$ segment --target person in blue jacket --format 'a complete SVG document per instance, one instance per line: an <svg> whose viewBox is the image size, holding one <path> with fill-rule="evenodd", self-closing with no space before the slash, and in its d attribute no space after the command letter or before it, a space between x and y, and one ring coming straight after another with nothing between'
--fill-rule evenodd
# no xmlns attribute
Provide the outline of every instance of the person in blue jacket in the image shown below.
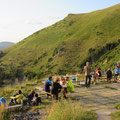
<svg viewBox="0 0 120 120"><path fill-rule="evenodd" d="M3 97L1 98L0 99L0 107L1 105L1 104L6 105L7 103L5 98Z"/></svg>
<svg viewBox="0 0 120 120"><path fill-rule="evenodd" d="M52 87L52 77L50 77L46 79L44 86L44 90L49 93L51 92L50 87L51 85ZM50 95L51 94L47 94L47 99Z"/></svg>

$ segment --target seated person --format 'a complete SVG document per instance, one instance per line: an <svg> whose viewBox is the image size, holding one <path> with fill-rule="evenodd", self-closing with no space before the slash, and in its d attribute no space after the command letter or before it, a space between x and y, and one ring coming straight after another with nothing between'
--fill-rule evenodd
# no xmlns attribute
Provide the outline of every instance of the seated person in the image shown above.
<svg viewBox="0 0 120 120"><path fill-rule="evenodd" d="M62 86L63 95L63 99L64 97L66 100L67 96L66 98L67 88L67 84L66 86L67 82L64 77L61 77L60 85Z"/></svg>
<svg viewBox="0 0 120 120"><path fill-rule="evenodd" d="M11 99L10 104L15 103L16 103L16 99ZM14 94L13 97L14 97L18 95L20 95L18 94L22 91L20 89L17 94L16 92L15 96Z"/></svg>
<svg viewBox="0 0 120 120"><path fill-rule="evenodd" d="M53 82L52 91L51 93L54 95L55 95L57 101L58 99L58 95L62 88L63 87L59 84L59 80L58 76L55 80L55 82Z"/></svg>
<svg viewBox="0 0 120 120"><path fill-rule="evenodd" d="M108 70L106 74L107 74L107 81L111 81L112 77L112 72L110 68L108 68Z"/></svg>
<svg viewBox="0 0 120 120"><path fill-rule="evenodd" d="M66 76L67 85L66 83L67 87L67 92L74 92L74 86L72 82L72 78L70 81L68 76L67 78Z"/></svg>
<svg viewBox="0 0 120 120"><path fill-rule="evenodd" d="M35 93L35 97L33 99L32 105L34 106L38 106L40 102L41 103L42 103L41 100L40 96L39 98L37 93L36 95Z"/></svg>
<svg viewBox="0 0 120 120"><path fill-rule="evenodd" d="M19 94L14 97L10 97L17 102L14 103L18 104L21 104L23 100L27 100L26 99L22 93L23 92L19 91Z"/></svg>
<svg viewBox="0 0 120 120"><path fill-rule="evenodd" d="M44 90L49 93L50 93L50 86L52 86L52 77L50 77L46 79L44 86ZM51 94L47 94L47 99L50 95Z"/></svg>
<svg viewBox="0 0 120 120"><path fill-rule="evenodd" d="M3 97L1 98L0 99L0 106L3 104L4 105L8 104L7 103L5 98Z"/></svg>
<svg viewBox="0 0 120 120"><path fill-rule="evenodd" d="M29 102L31 102L33 100L35 93L35 91L33 90L31 90L27 97Z"/></svg>

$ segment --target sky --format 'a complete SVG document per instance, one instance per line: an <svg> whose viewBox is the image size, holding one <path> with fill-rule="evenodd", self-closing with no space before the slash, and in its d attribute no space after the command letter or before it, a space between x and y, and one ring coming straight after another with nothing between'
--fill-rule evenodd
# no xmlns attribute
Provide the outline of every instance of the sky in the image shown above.
<svg viewBox="0 0 120 120"><path fill-rule="evenodd" d="M70 13L85 13L97 10L106 8L117 4L120 3L120 0L0 0L0 42L4 41L8 41L16 43L20 41L37 31L41 29L51 25L58 21L62 20L65 17Z"/></svg>

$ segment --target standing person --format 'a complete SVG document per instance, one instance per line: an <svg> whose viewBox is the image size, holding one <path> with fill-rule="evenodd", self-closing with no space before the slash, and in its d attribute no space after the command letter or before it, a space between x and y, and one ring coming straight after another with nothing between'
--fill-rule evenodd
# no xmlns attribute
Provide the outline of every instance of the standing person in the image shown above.
<svg viewBox="0 0 120 120"><path fill-rule="evenodd" d="M59 83L59 79L58 76L55 80L55 82L53 82L52 91L51 93L54 95L55 95L57 101L58 99L58 95L60 92L62 88L62 87Z"/></svg>
<svg viewBox="0 0 120 120"><path fill-rule="evenodd" d="M112 73L111 68L108 68L108 70L106 74L107 74L107 81L109 81L110 82L112 78Z"/></svg>
<svg viewBox="0 0 120 120"><path fill-rule="evenodd" d="M90 62L86 62L86 66L85 66L83 71L85 74L85 82L86 88L90 87L91 80L91 76L92 68L89 63ZM88 80L89 78L89 82Z"/></svg>
<svg viewBox="0 0 120 120"><path fill-rule="evenodd" d="M44 86L45 91L49 93L50 93L50 86L52 86L52 77L50 77L46 79ZM50 95L51 94L47 94L47 99Z"/></svg>
<svg viewBox="0 0 120 120"><path fill-rule="evenodd" d="M119 70L118 65L115 70L115 79L116 81L119 74L119 72L118 68Z"/></svg>

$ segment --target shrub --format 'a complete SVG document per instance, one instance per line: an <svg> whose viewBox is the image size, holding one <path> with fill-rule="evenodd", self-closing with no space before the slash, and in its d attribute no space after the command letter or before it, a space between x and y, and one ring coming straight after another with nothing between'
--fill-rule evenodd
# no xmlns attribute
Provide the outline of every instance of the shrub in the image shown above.
<svg viewBox="0 0 120 120"><path fill-rule="evenodd" d="M35 61L34 59L33 65L36 65L38 62L37 58Z"/></svg>
<svg viewBox="0 0 120 120"><path fill-rule="evenodd" d="M50 58L49 57L48 62L51 62L53 59L54 58Z"/></svg>
<svg viewBox="0 0 120 120"><path fill-rule="evenodd" d="M30 71L26 71L25 70L24 75L30 80L36 76L36 73Z"/></svg>

